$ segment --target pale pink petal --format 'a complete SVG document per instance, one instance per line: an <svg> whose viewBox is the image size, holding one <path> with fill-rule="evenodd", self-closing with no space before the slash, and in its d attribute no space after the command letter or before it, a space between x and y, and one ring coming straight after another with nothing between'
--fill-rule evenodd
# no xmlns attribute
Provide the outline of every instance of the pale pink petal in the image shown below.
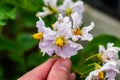
<svg viewBox="0 0 120 80"><path fill-rule="evenodd" d="M93 38L93 36L87 32L91 31L94 27L95 26L93 22L91 22L91 25L83 28L82 31L81 41L82 40L86 40L91 41Z"/></svg>

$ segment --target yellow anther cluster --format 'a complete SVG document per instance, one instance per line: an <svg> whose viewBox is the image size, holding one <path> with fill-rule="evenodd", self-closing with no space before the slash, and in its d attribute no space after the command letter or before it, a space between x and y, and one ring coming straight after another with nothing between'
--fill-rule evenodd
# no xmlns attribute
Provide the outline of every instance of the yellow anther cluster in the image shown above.
<svg viewBox="0 0 120 80"><path fill-rule="evenodd" d="M78 29L74 29L73 31L74 35L82 35L82 34L81 30L77 28Z"/></svg>
<svg viewBox="0 0 120 80"><path fill-rule="evenodd" d="M33 35L34 40L35 39L42 39L43 37L43 32L40 32Z"/></svg>
<svg viewBox="0 0 120 80"><path fill-rule="evenodd" d="M99 72L98 76L100 80L104 80L104 71L100 71L102 72Z"/></svg>
<svg viewBox="0 0 120 80"><path fill-rule="evenodd" d="M67 8L66 11L67 16L70 16L72 12L72 9L71 8Z"/></svg>
<svg viewBox="0 0 120 80"><path fill-rule="evenodd" d="M63 46L65 43L65 41L63 37L59 37L61 38L57 38L55 44L59 47L63 47Z"/></svg>
<svg viewBox="0 0 120 80"><path fill-rule="evenodd" d="M54 28L54 24L51 24L51 27Z"/></svg>
<svg viewBox="0 0 120 80"><path fill-rule="evenodd" d="M97 58L101 61L103 61L102 54L100 52L97 56Z"/></svg>

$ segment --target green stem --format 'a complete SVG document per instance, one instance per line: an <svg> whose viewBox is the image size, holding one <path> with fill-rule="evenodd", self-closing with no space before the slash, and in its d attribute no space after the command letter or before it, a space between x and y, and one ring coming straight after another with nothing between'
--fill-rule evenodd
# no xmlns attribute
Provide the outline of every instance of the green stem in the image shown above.
<svg viewBox="0 0 120 80"><path fill-rule="evenodd" d="M86 67L84 69L90 66L94 66L94 67L90 69L83 73L84 74L88 73L89 72L95 68L97 66L99 66L100 62L98 63L94 63L90 64Z"/></svg>
<svg viewBox="0 0 120 80"><path fill-rule="evenodd" d="M79 64L79 66L86 62L87 61L93 58L98 56L98 54L94 54L96 55L93 55L85 59L85 61L83 61L83 62Z"/></svg>
<svg viewBox="0 0 120 80"><path fill-rule="evenodd" d="M94 54L96 55L93 55L85 59L85 61L87 61L93 58L98 56L98 54Z"/></svg>
<svg viewBox="0 0 120 80"><path fill-rule="evenodd" d="M84 74L85 74L93 70L95 68L92 68L83 73Z"/></svg>

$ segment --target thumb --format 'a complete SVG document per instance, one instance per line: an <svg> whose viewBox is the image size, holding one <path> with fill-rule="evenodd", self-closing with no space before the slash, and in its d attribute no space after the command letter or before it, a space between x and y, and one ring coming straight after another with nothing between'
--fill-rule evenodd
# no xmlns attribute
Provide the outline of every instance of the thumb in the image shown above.
<svg viewBox="0 0 120 80"><path fill-rule="evenodd" d="M48 76L47 80L68 80L69 78L71 65L71 61L68 59L60 58L62 59L57 60L53 66Z"/></svg>

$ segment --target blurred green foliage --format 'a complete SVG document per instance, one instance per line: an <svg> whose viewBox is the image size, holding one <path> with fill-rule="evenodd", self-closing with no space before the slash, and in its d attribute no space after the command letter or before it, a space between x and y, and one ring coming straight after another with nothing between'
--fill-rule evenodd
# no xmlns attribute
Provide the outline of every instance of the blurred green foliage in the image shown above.
<svg viewBox="0 0 120 80"><path fill-rule="evenodd" d="M0 2L0 80L15 80L22 75L33 68L42 63L50 57L46 55L44 56L43 57L38 47L38 45L39 41L34 40L31 36L32 34L37 32L37 28L35 26L37 19L35 16L35 15L38 11L42 11L43 1L44 0L3 0L1 1ZM84 79L84 75L87 75L90 71L91 70L95 68L92 66L88 66L88 64L94 63L95 59L97 63L98 62L97 58L94 58L90 60L86 61L84 60L90 56L98 53L98 45L101 44L105 45L108 43L106 42L111 42L115 43L116 46L120 46L120 39L117 38L113 36L107 35L101 35L96 37L82 50L78 52L80 53L76 55L71 58L73 65L72 70L76 72L78 75L77 80L80 80L80 74ZM46 25L46 26L50 26L51 24L55 22L56 19L52 16L49 16L44 18Z"/></svg>
<svg viewBox="0 0 120 80"><path fill-rule="evenodd" d="M35 15L38 11L42 11L43 1L41 0L4 0L0 1L0 80L15 80L29 70L45 61L48 57L47 55L43 57L42 56L39 49L38 50L38 45L39 41L34 40L31 35L37 32L37 28L35 26L37 19L35 16Z"/></svg>

